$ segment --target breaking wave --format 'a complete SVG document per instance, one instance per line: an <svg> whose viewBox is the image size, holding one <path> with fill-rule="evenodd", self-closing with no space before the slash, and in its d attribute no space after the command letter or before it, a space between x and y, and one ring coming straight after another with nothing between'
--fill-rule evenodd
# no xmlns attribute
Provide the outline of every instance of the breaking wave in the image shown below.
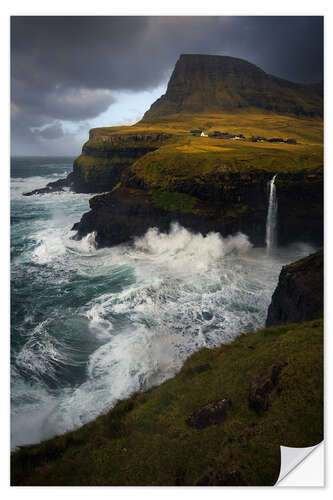
<svg viewBox="0 0 333 500"><path fill-rule="evenodd" d="M79 241L73 241L71 227L88 208L89 195L51 194L13 201L16 217L35 214L31 218L15 225L13 233L12 290L12 446L36 442L76 428L108 410L120 399L160 383L177 373L188 356L202 347L211 347L232 341L238 334L263 327L271 295L276 285L281 265L309 252L309 246L293 246L277 257L266 256L265 249L254 249L245 235L241 233L225 238L213 231L205 236L192 232L175 223L166 234L153 227L132 244L97 250L94 233Z"/></svg>

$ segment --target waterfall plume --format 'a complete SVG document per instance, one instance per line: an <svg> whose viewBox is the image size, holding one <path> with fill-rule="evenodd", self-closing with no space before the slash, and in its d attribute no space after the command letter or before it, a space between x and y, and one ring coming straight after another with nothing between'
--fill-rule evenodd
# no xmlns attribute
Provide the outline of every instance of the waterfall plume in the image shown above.
<svg viewBox="0 0 333 500"><path fill-rule="evenodd" d="M275 180L277 175L278 174L274 175L269 184L269 199L267 215L266 222L266 242L267 254L271 255L274 250L276 246L277 240L277 209L278 207Z"/></svg>

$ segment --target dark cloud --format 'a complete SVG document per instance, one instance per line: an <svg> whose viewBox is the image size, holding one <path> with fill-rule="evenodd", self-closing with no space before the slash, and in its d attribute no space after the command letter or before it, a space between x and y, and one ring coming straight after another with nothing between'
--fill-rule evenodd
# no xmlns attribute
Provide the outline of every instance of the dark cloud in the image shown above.
<svg viewBox="0 0 333 500"><path fill-rule="evenodd" d="M180 53L191 52L226 54L242 57L279 76L300 81L316 81L322 74L323 21L321 17L280 17L276 16L264 17L251 16L237 17L97 17L55 17L12 17L12 32L13 76L40 87L48 87L55 84L65 84L72 87L139 90L155 86L164 78L167 70L174 65Z"/></svg>
<svg viewBox="0 0 333 500"><path fill-rule="evenodd" d="M79 121L95 117L107 110L114 101L112 93L121 90L139 91L152 89L167 79L180 53L202 53L228 55L245 59L256 64L269 73L297 82L312 82L321 80L323 73L323 18L310 16L282 17L235 16L221 17L89 17L46 17L21 16L11 18L11 62L13 107L22 118L17 127L22 128L22 122L31 127L45 126L55 120ZM14 136L18 129L14 127Z"/></svg>
<svg viewBox="0 0 333 500"><path fill-rule="evenodd" d="M55 118L64 120L77 121L95 117L107 109L115 100L110 91L105 89L72 88L60 85L52 85L46 90L42 90L37 87L22 86L20 81L13 80L12 91L15 105L24 110L32 115L42 116L47 119L51 118Z"/></svg>

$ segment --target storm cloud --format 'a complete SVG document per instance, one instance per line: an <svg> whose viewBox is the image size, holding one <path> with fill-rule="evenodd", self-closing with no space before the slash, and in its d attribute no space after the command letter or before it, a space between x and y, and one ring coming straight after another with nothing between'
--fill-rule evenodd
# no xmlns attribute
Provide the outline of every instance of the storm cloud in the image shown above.
<svg viewBox="0 0 333 500"><path fill-rule="evenodd" d="M228 55L245 59L259 66L268 73L297 82L314 82L323 79L323 17L236 17L232 16L222 17L70 17L25 17L11 18L11 58L12 140L14 144L30 141L30 147L41 135L32 132L33 127L40 127L46 141L49 129L49 140L55 143L51 130L64 132L58 138L63 140L67 133L73 142L73 131L67 132L59 120L76 123L79 129L84 121L95 118L115 104L117 92L122 91L140 92L153 89L167 80L178 58L181 53L199 53ZM44 142L44 151L48 150ZM40 144L35 143L36 149Z"/></svg>

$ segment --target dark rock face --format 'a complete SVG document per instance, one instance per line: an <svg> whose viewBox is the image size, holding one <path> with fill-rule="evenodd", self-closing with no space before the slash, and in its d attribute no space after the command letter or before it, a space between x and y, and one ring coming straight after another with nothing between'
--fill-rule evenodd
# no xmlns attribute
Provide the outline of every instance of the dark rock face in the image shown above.
<svg viewBox="0 0 333 500"><path fill-rule="evenodd" d="M257 246L265 246L265 229L268 205L268 184L272 177L271 173L257 169L253 166L252 172L243 175L239 173L215 174L206 177L204 184L195 178L177 182L177 191L194 196L211 204L215 225L210 222L208 230L218 231L224 236L233 232L240 231L248 235L252 243ZM320 246L323 241L323 173L321 167L310 171L306 170L295 173L279 173L276 181L278 204L278 245L281 246L300 241ZM123 174L122 184L130 188L139 189L146 189L142 180L132 174L130 169ZM193 229L198 230L194 225Z"/></svg>
<svg viewBox="0 0 333 500"><path fill-rule="evenodd" d="M307 321L322 316L323 312L323 249L307 257L289 265L283 267L279 279L277 287L273 294L271 303L268 310L266 326L269 326L291 322Z"/></svg>
<svg viewBox="0 0 333 500"><path fill-rule="evenodd" d="M283 366L281 362L277 362L279 363L274 364L269 367L252 381L250 386L249 395L249 408L254 410L258 413L262 413L268 409L269 401L269 395L277 385L279 376L282 366Z"/></svg>
<svg viewBox="0 0 333 500"><path fill-rule="evenodd" d="M164 210L151 202L151 196L136 180L124 174L122 184L126 186L109 193L95 196L90 201L91 211L83 215L77 227L77 239L81 238L93 231L97 232L96 240L99 247L115 245L129 241L135 237L143 235L151 227L156 227L162 232L168 231L171 222L177 222L190 230L206 234L211 231L219 232L223 237L240 231L249 236L251 242L257 246L264 246L268 198L267 185L271 175L264 172L254 172L247 179L243 179L238 175L230 176L226 179L212 179L204 184L186 183L178 188L183 192L204 201L210 210L209 214L185 213ZM280 174L277 179L278 213L278 245L284 245L297 241L302 241L321 246L323 237L322 173Z"/></svg>
<svg viewBox="0 0 333 500"><path fill-rule="evenodd" d="M220 220L218 224L212 217L169 212L153 205L149 194L141 190L132 190L125 188L120 188L113 192L95 196L90 201L91 211L84 214L76 227L77 233L74 239L79 239L94 231L96 232L96 242L99 248L130 242L136 237L143 236L149 228L156 227L163 232L167 232L172 222L178 222L187 229L205 234L218 228L222 235L227 235L238 231L233 222Z"/></svg>
<svg viewBox="0 0 333 500"><path fill-rule="evenodd" d="M232 403L230 399L220 399L204 406L199 409L192 414L186 421L187 424L199 430L209 426L223 423L227 416L228 412L232 406Z"/></svg>
<svg viewBox="0 0 333 500"><path fill-rule="evenodd" d="M296 241L300 241L312 244L318 247L323 244L323 172L313 170L312 172L292 174L278 174L276 181L278 205L278 245L286 245Z"/></svg>
<svg viewBox="0 0 333 500"><path fill-rule="evenodd" d="M323 114L322 99L318 90L318 85L305 85L293 83L267 74L255 65L244 60L231 57L223 56L192 54L185 54L180 56L169 82L166 93L154 103L144 116L143 121L148 121L159 117L179 113L221 112L252 107L282 113L288 113L311 116Z"/></svg>

